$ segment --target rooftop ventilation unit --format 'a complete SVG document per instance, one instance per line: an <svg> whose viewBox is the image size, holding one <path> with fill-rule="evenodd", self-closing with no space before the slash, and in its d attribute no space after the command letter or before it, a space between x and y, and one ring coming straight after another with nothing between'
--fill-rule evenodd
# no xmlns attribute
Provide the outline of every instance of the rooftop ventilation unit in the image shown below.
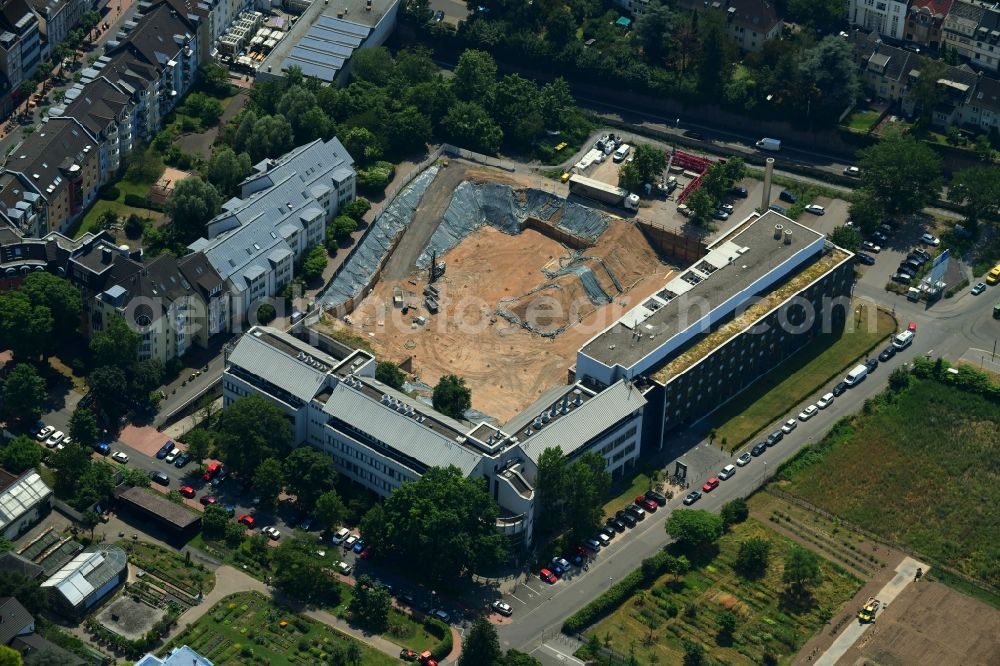
<svg viewBox="0 0 1000 666"><path fill-rule="evenodd" d="M582 391L579 389L574 389L573 393L575 398L574 402L576 406L580 406L582 403Z"/></svg>
<svg viewBox="0 0 1000 666"><path fill-rule="evenodd" d="M780 240L782 236L783 229L784 229L783 225L779 223L780 224L775 224L774 229L774 234L773 238L776 240Z"/></svg>
<svg viewBox="0 0 1000 666"><path fill-rule="evenodd" d="M535 419L532 424L535 430L539 430L541 429L543 424L541 418L535 418Z"/></svg>
<svg viewBox="0 0 1000 666"><path fill-rule="evenodd" d="M550 414L546 411L541 414L541 421L546 424L550 422L551 418Z"/></svg>
<svg viewBox="0 0 1000 666"><path fill-rule="evenodd" d="M790 230L785 230L784 235L784 244L789 246L792 242L792 230L788 229Z"/></svg>

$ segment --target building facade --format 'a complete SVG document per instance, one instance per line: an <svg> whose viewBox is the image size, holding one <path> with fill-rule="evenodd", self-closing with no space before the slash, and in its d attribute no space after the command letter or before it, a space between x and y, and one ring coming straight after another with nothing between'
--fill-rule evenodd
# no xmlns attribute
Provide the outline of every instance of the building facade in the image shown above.
<svg viewBox="0 0 1000 666"><path fill-rule="evenodd" d="M677 0L677 9L689 11L722 11L725 15L728 34L740 47L743 52L755 52L761 50L766 41L780 38L784 27L783 19L779 16L772 0L721 0L717 2L704 2L704 0Z"/></svg>
<svg viewBox="0 0 1000 666"><path fill-rule="evenodd" d="M44 36L48 51L51 52L54 47L66 40L69 34L80 22L84 13L90 9L91 5L87 0L32 0L31 4L38 16L40 33Z"/></svg>
<svg viewBox="0 0 1000 666"><path fill-rule="evenodd" d="M904 40L932 49L938 49L943 42L943 32L944 22L950 11L953 0L912 0L908 9Z"/></svg>
<svg viewBox="0 0 1000 666"><path fill-rule="evenodd" d="M955 0L943 23L944 43L974 67L995 72L1000 68L1000 3L965 0Z"/></svg>
<svg viewBox="0 0 1000 666"><path fill-rule="evenodd" d="M848 20L851 25L858 26L868 31L874 31L882 35L893 39L900 40L904 38L908 13L908 2L899 0L849 0L848 9Z"/></svg>
<svg viewBox="0 0 1000 666"><path fill-rule="evenodd" d="M12 475L4 470L0 470L0 519L0 533L9 540L14 541L52 511L53 493L35 470L31 469L19 476Z"/></svg>

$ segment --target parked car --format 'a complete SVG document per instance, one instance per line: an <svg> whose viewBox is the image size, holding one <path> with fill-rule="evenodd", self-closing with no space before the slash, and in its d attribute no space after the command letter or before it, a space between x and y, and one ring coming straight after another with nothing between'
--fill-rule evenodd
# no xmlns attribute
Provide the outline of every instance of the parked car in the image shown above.
<svg viewBox="0 0 1000 666"><path fill-rule="evenodd" d="M659 505L654 501L649 499L643 495L641 495L636 497L634 501L636 505L641 507L647 511L651 513L655 512Z"/></svg>
<svg viewBox="0 0 1000 666"><path fill-rule="evenodd" d="M199 500L200 504L207 506L217 504L218 500L215 496L209 495L203 495Z"/></svg>
<svg viewBox="0 0 1000 666"><path fill-rule="evenodd" d="M702 492L710 492L719 486L720 482L718 478L714 477L710 477L702 487Z"/></svg>
<svg viewBox="0 0 1000 666"><path fill-rule="evenodd" d="M570 562L566 559L561 557L554 557L551 562L552 565L560 567L564 571L568 571L571 566Z"/></svg>
<svg viewBox="0 0 1000 666"><path fill-rule="evenodd" d="M341 545L350 535L350 531L346 528L340 528L333 536L331 539L331 543L334 545Z"/></svg>
<svg viewBox="0 0 1000 666"><path fill-rule="evenodd" d="M644 509L640 507L633 504L626 507L625 510L626 512L631 514L637 521L642 521L645 517L645 513Z"/></svg>
<svg viewBox="0 0 1000 666"><path fill-rule="evenodd" d="M891 275L891 280L903 284L910 284L912 280L912 276L907 273L903 272L898 272Z"/></svg>
<svg viewBox="0 0 1000 666"><path fill-rule="evenodd" d="M916 323L911 321L907 325L907 331L911 332L911 333L915 334L917 330L917 326Z"/></svg>
<svg viewBox="0 0 1000 666"><path fill-rule="evenodd" d="M222 465L218 462L214 462L209 464L203 476L203 480L210 482L222 469Z"/></svg>
<svg viewBox="0 0 1000 666"><path fill-rule="evenodd" d="M99 442L93 446L94 450L101 455L109 455L111 451L109 443L105 442Z"/></svg>
<svg viewBox="0 0 1000 666"><path fill-rule="evenodd" d="M788 212L786 208L782 206L775 204L769 205L769 210L776 212L780 214L785 214Z"/></svg>
<svg viewBox="0 0 1000 666"><path fill-rule="evenodd" d="M698 491L692 491L683 499L683 504L689 506L693 504L698 501L702 497L702 493Z"/></svg>
<svg viewBox="0 0 1000 666"><path fill-rule="evenodd" d="M113 460L122 464L127 464L129 461L129 456L121 451L116 451L111 456Z"/></svg>
<svg viewBox="0 0 1000 666"><path fill-rule="evenodd" d="M765 440L765 444L769 447L773 446L780 442L783 439L784 433L783 429L779 429L769 434Z"/></svg>
<svg viewBox="0 0 1000 666"><path fill-rule="evenodd" d="M174 442L171 440L169 440L157 451L156 456L157 459L162 459L166 458L169 453L174 450L175 446Z"/></svg>
<svg viewBox="0 0 1000 666"><path fill-rule="evenodd" d="M363 538L359 538L352 547L352 551L357 554L361 553L365 546L365 542L364 542Z"/></svg>
<svg viewBox="0 0 1000 666"><path fill-rule="evenodd" d="M433 20L435 23L439 23L443 21L445 14L443 10L437 10L433 16Z"/></svg>
<svg viewBox="0 0 1000 666"><path fill-rule="evenodd" d="M867 254L861 252L857 252L856 255L860 263L870 266L875 264L876 262L875 258Z"/></svg>
<svg viewBox="0 0 1000 666"><path fill-rule="evenodd" d="M276 528L272 526L262 528L261 532L273 540L279 540L281 535L280 531Z"/></svg>
<svg viewBox="0 0 1000 666"><path fill-rule="evenodd" d="M56 430L46 438L45 443L46 447L50 448L54 448L58 444L64 439L65 435L62 431Z"/></svg>
<svg viewBox="0 0 1000 666"><path fill-rule="evenodd" d="M879 354L878 359L881 362L885 362L889 360L894 357L896 353L896 349L891 344Z"/></svg>
<svg viewBox="0 0 1000 666"><path fill-rule="evenodd" d="M342 561L338 561L335 566L338 572L342 575L347 576L351 574L353 570L353 566L346 562Z"/></svg>
<svg viewBox="0 0 1000 666"><path fill-rule="evenodd" d="M726 480L732 477L736 472L736 468L733 464L729 464L724 467L719 473L718 478L722 480Z"/></svg>
<svg viewBox="0 0 1000 666"><path fill-rule="evenodd" d="M807 421L817 414L819 408L814 404L807 407L798 415L798 419L803 422Z"/></svg>
<svg viewBox="0 0 1000 666"><path fill-rule="evenodd" d="M667 502L667 498L663 495L657 492L652 490L648 490L645 494L645 498L652 500L657 503L658 506L665 506Z"/></svg>
<svg viewBox="0 0 1000 666"><path fill-rule="evenodd" d="M729 214L724 211L720 209L715 209L711 214L711 218L718 220L723 221L728 220Z"/></svg>
<svg viewBox="0 0 1000 666"><path fill-rule="evenodd" d="M601 545L600 541L592 538L584 541L583 543L584 547L593 552L596 553L600 551Z"/></svg>
<svg viewBox="0 0 1000 666"><path fill-rule="evenodd" d="M935 247L940 245L940 241L941 240L929 233L926 233L921 236L920 240L924 243L931 246L935 246Z"/></svg>
<svg viewBox="0 0 1000 666"><path fill-rule="evenodd" d="M602 546L608 546L611 542L611 538L602 532L598 532L592 540L596 541Z"/></svg>
<svg viewBox="0 0 1000 666"><path fill-rule="evenodd" d="M625 531L626 527L625 523L621 520L616 517L611 517L613 518L609 518L606 524L613 529L620 533Z"/></svg>
<svg viewBox="0 0 1000 666"><path fill-rule="evenodd" d="M255 522L255 520L253 516L246 514L239 516L237 522L242 524L251 529L253 529Z"/></svg>
<svg viewBox="0 0 1000 666"><path fill-rule="evenodd" d="M817 401L816 406L820 409L825 409L835 401L835 397L832 392L827 392L829 393L825 394Z"/></svg>
<svg viewBox="0 0 1000 666"><path fill-rule="evenodd" d="M187 498L193 498L195 495L195 490L190 486L183 486L178 489L181 495Z"/></svg>
<svg viewBox="0 0 1000 666"><path fill-rule="evenodd" d="M811 204L806 206L805 206L804 210L812 214L819 216L825 215L825 209L823 206L815 204Z"/></svg>
<svg viewBox="0 0 1000 666"><path fill-rule="evenodd" d="M929 255L925 252L921 254L914 251L907 254L906 261L915 263L918 267L924 265L929 259Z"/></svg>
<svg viewBox="0 0 1000 666"><path fill-rule="evenodd" d="M762 455L768 449L765 443L761 442L754 446L751 450L751 455L755 457Z"/></svg>
<svg viewBox="0 0 1000 666"><path fill-rule="evenodd" d="M741 186L733 186L730 190L731 194L740 198L748 198L748 193L747 189Z"/></svg>
<svg viewBox="0 0 1000 666"><path fill-rule="evenodd" d="M793 204L797 202L797 196L791 192L787 190L782 190L778 197L782 201Z"/></svg>
<svg viewBox="0 0 1000 666"><path fill-rule="evenodd" d="M359 541L360 537L359 535L351 534L343 541L343 547L347 550L352 550L355 544Z"/></svg>
<svg viewBox="0 0 1000 666"><path fill-rule="evenodd" d="M437 619L441 621L446 623L450 623L450 614L445 611L441 609L432 609L430 614Z"/></svg>
<svg viewBox="0 0 1000 666"><path fill-rule="evenodd" d="M170 482L169 477L164 473L160 471L153 471L150 477L152 481L159 484L164 486L168 486Z"/></svg>
<svg viewBox="0 0 1000 666"><path fill-rule="evenodd" d="M745 452L738 457L736 461L737 466L745 466L751 462L752 458L751 453Z"/></svg>
<svg viewBox="0 0 1000 666"><path fill-rule="evenodd" d="M638 521L635 516L628 512L623 510L616 512L616 518L625 524L629 528L634 528L637 524Z"/></svg>
<svg viewBox="0 0 1000 666"><path fill-rule="evenodd" d="M862 244L862 248L876 254L880 253L882 247L876 244L871 241L864 241Z"/></svg>
<svg viewBox="0 0 1000 666"><path fill-rule="evenodd" d="M35 438L39 441L44 441L55 431L55 427L46 425L40 429Z"/></svg>
<svg viewBox="0 0 1000 666"><path fill-rule="evenodd" d="M849 166L844 169L844 175L851 177L860 177L860 169L856 166Z"/></svg>
<svg viewBox="0 0 1000 666"><path fill-rule="evenodd" d="M878 359L867 359L864 365L868 368L869 373L873 372L878 366Z"/></svg>
<svg viewBox="0 0 1000 666"><path fill-rule="evenodd" d="M878 245L884 247L887 245L888 238L883 232L875 231L872 235L872 241Z"/></svg>
<svg viewBox="0 0 1000 666"><path fill-rule="evenodd" d="M983 282L979 282L972 288L971 293L973 295L978 295L982 293L986 290L987 285Z"/></svg>
<svg viewBox="0 0 1000 666"><path fill-rule="evenodd" d="M191 455L184 451L180 456L178 456L174 464L178 468L182 468L189 463L191 459Z"/></svg>
<svg viewBox="0 0 1000 666"><path fill-rule="evenodd" d="M605 524L600 530L600 534L607 536L608 539L611 540L618 534L615 529Z"/></svg>
<svg viewBox="0 0 1000 666"><path fill-rule="evenodd" d="M167 464L173 464L181 453L178 448L174 448L167 455L164 460Z"/></svg>
<svg viewBox="0 0 1000 666"><path fill-rule="evenodd" d="M843 394L847 390L848 386L846 382L842 381L836 384L831 391L836 398Z"/></svg>
<svg viewBox="0 0 1000 666"><path fill-rule="evenodd" d="M735 211L734 205L726 203L720 205L719 208L728 215L732 215Z"/></svg>
<svg viewBox="0 0 1000 666"><path fill-rule="evenodd" d="M413 662L417 660L419 656L417 652L405 648L401 650L399 657L402 661Z"/></svg>
<svg viewBox="0 0 1000 666"><path fill-rule="evenodd" d="M498 600L492 603L491 606L492 610L504 616L509 617L513 614L513 608L508 604L502 601Z"/></svg>
<svg viewBox="0 0 1000 666"><path fill-rule="evenodd" d="M926 261L930 260L930 254L923 248L918 248L913 249L912 253L921 257Z"/></svg>

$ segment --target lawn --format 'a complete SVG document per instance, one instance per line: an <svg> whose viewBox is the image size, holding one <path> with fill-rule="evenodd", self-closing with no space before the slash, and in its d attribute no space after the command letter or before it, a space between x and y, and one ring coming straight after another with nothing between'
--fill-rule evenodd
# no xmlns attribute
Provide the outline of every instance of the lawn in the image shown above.
<svg viewBox="0 0 1000 666"><path fill-rule="evenodd" d="M1000 586L1000 514L1000 490L996 452L1000 449L1000 405L988 399L930 379L914 380L914 385L893 400L836 427L819 443L778 472L782 488L854 524L911 547L921 554L995 586Z"/></svg>
<svg viewBox="0 0 1000 666"><path fill-rule="evenodd" d="M151 218L156 223L164 214L143 208L128 206L118 201L97 200L91 209L87 212L75 234L76 239L89 231L96 232L100 230L99 220L101 215L107 210L113 210L123 223L131 214L135 214L142 218ZM121 196L124 197L124 190Z"/></svg>
<svg viewBox="0 0 1000 666"><path fill-rule="evenodd" d="M650 476L643 472L639 472L632 478L630 486L623 490L615 497L609 501L604 506L604 513L605 517L614 516L617 511L630 504L632 504L635 497L644 493L651 488Z"/></svg>
<svg viewBox="0 0 1000 666"><path fill-rule="evenodd" d="M748 664L769 663L769 655L775 659L770 663L788 662L795 653L860 587L861 582L837 566L821 560L822 582L813 592L813 603L798 611L784 604L782 574L784 556L793 543L754 519L732 527L732 532L720 539L718 555L679 579L669 574L660 578L648 589L640 592L587 632L618 653L627 656L633 651L638 663L680 664L683 660L683 640L691 640L702 644L711 663ZM770 564L765 575L753 582L738 576L732 568L740 543L751 537L765 538L771 545ZM732 638L719 635L719 614L731 609L739 618Z"/></svg>
<svg viewBox="0 0 1000 666"><path fill-rule="evenodd" d="M871 110L853 112L847 120L847 125L852 131L864 133L870 130L879 117L879 112Z"/></svg>
<svg viewBox="0 0 1000 666"><path fill-rule="evenodd" d="M863 316L861 326L852 331L845 331L838 335L820 335L805 347L739 395L712 414L710 422L717 432L717 440L726 439L728 448L734 450L740 447L824 385L848 370L861 358L896 330L896 320L887 312L878 309L875 330L870 330L866 323L867 315Z"/></svg>
<svg viewBox="0 0 1000 666"><path fill-rule="evenodd" d="M170 584L193 597L197 596L200 590L203 594L208 594L215 586L215 573L205 569L204 565L194 563L183 555L152 543L125 540L118 543L126 551L130 562L154 576Z"/></svg>
<svg viewBox="0 0 1000 666"><path fill-rule="evenodd" d="M270 664L274 666L328 664L338 665L349 663L348 651L351 645L358 646L361 666L391 666L399 663L397 659L375 650L336 630L277 606L272 601L257 593L240 593L225 598L188 629L176 637L161 653L166 653L171 646L188 645L218 666L241 666L252 663Z"/></svg>

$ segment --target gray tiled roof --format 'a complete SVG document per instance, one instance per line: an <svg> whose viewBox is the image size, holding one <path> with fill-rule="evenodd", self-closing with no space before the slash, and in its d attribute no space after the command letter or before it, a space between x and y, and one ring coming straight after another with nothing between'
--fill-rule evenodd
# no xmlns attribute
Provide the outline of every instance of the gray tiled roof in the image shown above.
<svg viewBox="0 0 1000 666"><path fill-rule="evenodd" d="M458 443L383 404L364 395L359 391L339 382L323 411L351 426L367 433L372 437L429 467L444 467L453 465L460 469L464 475L470 474L479 464L481 457Z"/></svg>
<svg viewBox="0 0 1000 666"><path fill-rule="evenodd" d="M228 363L236 365L276 386L304 402L310 401L317 393L328 375L328 370L321 371L276 348L251 334L242 336L228 358Z"/></svg>
<svg viewBox="0 0 1000 666"><path fill-rule="evenodd" d="M639 390L631 387L630 383L622 380L586 401L578 408L543 428L535 434L522 441L521 445L528 457L537 462L544 449L553 447L561 449L565 455L571 455L580 447L618 422L642 408L647 402Z"/></svg>
<svg viewBox="0 0 1000 666"><path fill-rule="evenodd" d="M0 644L7 645L20 633L34 623L34 619L32 616L15 597L1 597L0 602Z"/></svg>

